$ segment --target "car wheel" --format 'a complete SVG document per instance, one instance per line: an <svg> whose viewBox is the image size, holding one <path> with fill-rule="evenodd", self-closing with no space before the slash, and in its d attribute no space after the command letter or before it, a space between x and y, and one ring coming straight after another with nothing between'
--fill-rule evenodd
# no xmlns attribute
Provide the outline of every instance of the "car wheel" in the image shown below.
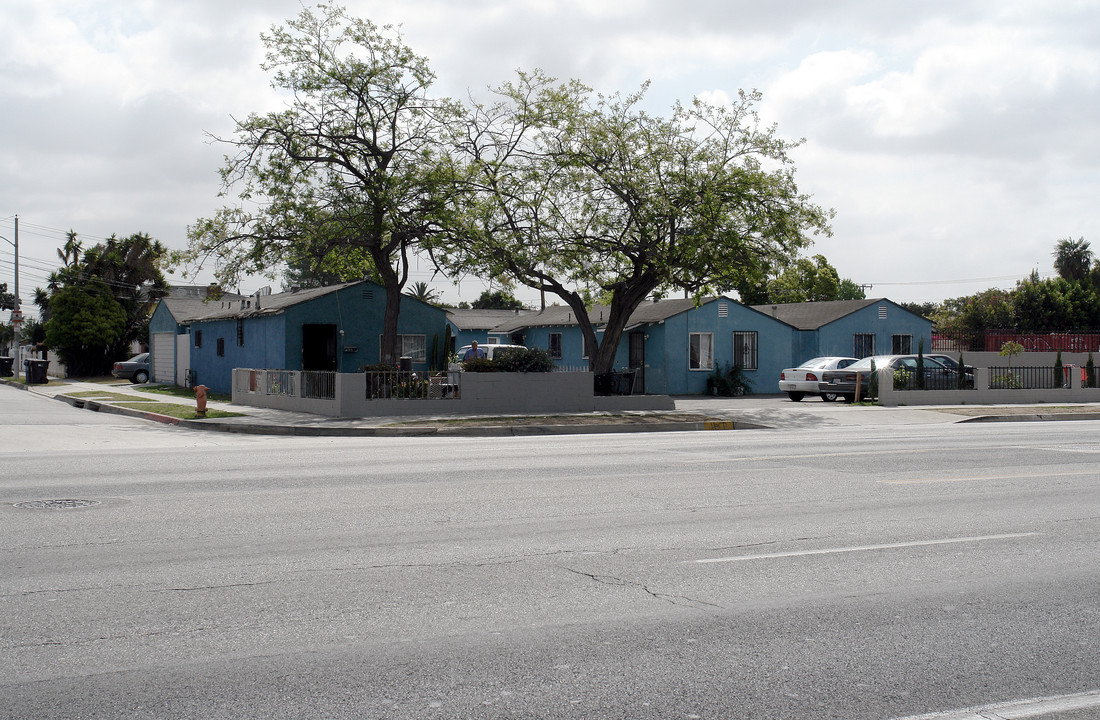
<svg viewBox="0 0 1100 720"><path fill-rule="evenodd" d="M834 402L838 399L838 395L835 393L821 393L821 399L825 402Z"/></svg>
<svg viewBox="0 0 1100 720"><path fill-rule="evenodd" d="M149 378L147 372L143 371L137 371L132 377L131 382L135 384L143 384L147 382Z"/></svg>
<svg viewBox="0 0 1100 720"><path fill-rule="evenodd" d="M788 392L789 399L795 402L798 402L802 400L805 394L805 393L801 392L797 392L791 391L793 392Z"/></svg>

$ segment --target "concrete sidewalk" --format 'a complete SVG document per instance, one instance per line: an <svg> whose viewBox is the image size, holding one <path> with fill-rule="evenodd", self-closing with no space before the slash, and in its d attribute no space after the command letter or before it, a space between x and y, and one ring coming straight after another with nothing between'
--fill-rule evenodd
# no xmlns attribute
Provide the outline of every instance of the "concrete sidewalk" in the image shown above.
<svg viewBox="0 0 1100 720"><path fill-rule="evenodd" d="M827 428L859 426L897 426L971 422L1100 419L1100 407L1095 405L908 407L886 407L827 403L812 398L796 404L782 395L757 395L735 398L688 396L675 397L676 411L515 417L503 419L499 416L401 416L338 418L210 401L207 408L241 414L235 417L186 420L149 410L119 407L120 400L95 396L88 393L124 395L137 400L194 406L192 399L141 391L141 387L122 381L51 380L47 385L29 385L3 378L4 383L94 411L114 413L191 429L254 434L320 436L501 436L713 430Z"/></svg>

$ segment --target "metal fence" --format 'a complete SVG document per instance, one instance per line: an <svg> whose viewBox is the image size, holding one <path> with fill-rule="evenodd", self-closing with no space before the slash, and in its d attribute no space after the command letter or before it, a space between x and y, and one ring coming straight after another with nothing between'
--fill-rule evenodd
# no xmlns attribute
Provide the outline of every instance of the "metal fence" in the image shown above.
<svg viewBox="0 0 1100 720"><path fill-rule="evenodd" d="M1052 366L991 366L989 370L990 376L990 389L1047 389L1066 388L1070 387L1069 373L1071 369L1067 367L1059 368Z"/></svg>
<svg viewBox="0 0 1100 720"><path fill-rule="evenodd" d="M937 330L933 331L931 342L931 351L942 352L982 351L998 352L1006 341L1020 344L1026 352L1056 351L1071 352L1079 352L1100 351L1100 332L1090 330L1084 331L1025 333L1012 330L997 329L980 331L969 333L955 333Z"/></svg>
<svg viewBox="0 0 1100 720"><path fill-rule="evenodd" d="M296 372L287 370L267 370L258 372L262 375L262 392L267 395L273 395L293 397L297 397L297 393Z"/></svg>
<svg viewBox="0 0 1100 720"><path fill-rule="evenodd" d="M461 372L455 371L421 373L397 370L366 371L366 400L385 399L458 399L460 395L461 379Z"/></svg>
<svg viewBox="0 0 1100 720"><path fill-rule="evenodd" d="M302 371L300 375L301 397L313 399L335 399L335 373L319 371Z"/></svg>
<svg viewBox="0 0 1100 720"><path fill-rule="evenodd" d="M923 383L919 381L918 373L907 368L898 368L893 375L893 389L901 391L974 389L974 378L972 374L964 372L960 375L960 371L943 368L924 368Z"/></svg>

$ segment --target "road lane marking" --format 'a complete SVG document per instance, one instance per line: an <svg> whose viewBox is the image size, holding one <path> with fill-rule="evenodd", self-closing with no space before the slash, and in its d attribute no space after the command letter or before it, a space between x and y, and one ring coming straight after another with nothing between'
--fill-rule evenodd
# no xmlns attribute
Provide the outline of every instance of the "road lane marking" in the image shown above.
<svg viewBox="0 0 1100 720"><path fill-rule="evenodd" d="M1074 472L1019 474L973 476L954 478L925 478L890 480L878 480L877 482L883 484L913 484L957 482L991 480L1001 480L1047 478L1077 476L1095 476L1098 472L1093 469L1088 471Z"/></svg>
<svg viewBox="0 0 1100 720"><path fill-rule="evenodd" d="M883 544L775 553L734 556L719 558L711 558L699 559L692 561L699 564L733 562L753 560L835 554L940 545L980 542L1007 539L1012 539L1035 536L1042 534L1037 532L1020 533L965 537Z"/></svg>
<svg viewBox="0 0 1100 720"><path fill-rule="evenodd" d="M1000 718L1004 720L1021 720L1070 711L1100 707L1100 689L1076 694L1035 698L961 709L895 718L892 720L994 720Z"/></svg>

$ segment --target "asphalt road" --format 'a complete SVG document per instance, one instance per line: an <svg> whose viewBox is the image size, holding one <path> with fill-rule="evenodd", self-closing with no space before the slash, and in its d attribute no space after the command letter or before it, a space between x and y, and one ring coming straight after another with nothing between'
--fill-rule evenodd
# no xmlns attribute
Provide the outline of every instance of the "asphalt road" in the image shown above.
<svg viewBox="0 0 1100 720"><path fill-rule="evenodd" d="M271 438L190 431L82 410L0 386L0 718L807 718L884 719L1016 701L1048 702L1100 689L1100 425L1092 421L518 438ZM84 499L100 503L85 508L29 509L17 502ZM1092 708L1042 717L1094 717Z"/></svg>

